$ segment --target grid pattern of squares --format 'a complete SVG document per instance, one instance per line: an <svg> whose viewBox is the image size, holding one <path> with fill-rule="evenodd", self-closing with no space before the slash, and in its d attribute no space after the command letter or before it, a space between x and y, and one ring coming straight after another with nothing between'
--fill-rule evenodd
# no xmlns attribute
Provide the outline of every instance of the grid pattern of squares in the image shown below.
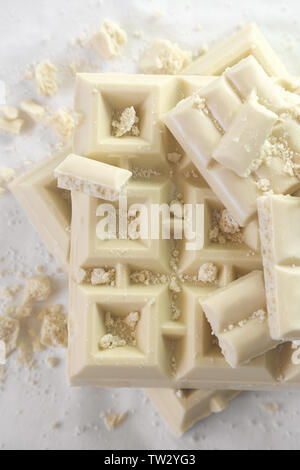
<svg viewBox="0 0 300 470"><path fill-rule="evenodd" d="M97 206L101 201L79 194L72 194L72 236L71 257L69 374L72 385L128 386L190 388L209 388L264 389L278 386L278 367L282 349L277 348L241 367L233 369L226 364L199 303L208 293L261 266L261 259L258 253L257 228L245 226L245 239L249 238L248 245L228 242L224 245L210 240L209 233L215 209L224 208L159 119L179 101L203 86L212 79L200 77L187 78L175 77L85 75L78 76L76 96L76 111L82 115L81 123L76 131L73 152L129 169L150 167L160 173L149 178L139 176L128 184L128 199L133 202L168 202L180 193L185 203L198 203L202 209L200 250L188 251L184 249L187 240L157 240L149 242L131 240L119 241L111 240L99 241L96 236ZM116 103L125 107L144 102L143 112L139 117L142 122L151 123L153 129L139 137L126 136L119 139L111 135L99 136L98 128L105 126L109 132L112 113L104 112L102 99L103 89L111 107ZM116 318L124 317L133 310L139 311L140 319L136 334L136 344L117 347L107 350L99 350L98 343L101 335L105 334L105 314L110 311ZM95 286L85 282L79 284L75 281L78 268L91 269L109 267L115 270L115 285ZM205 262L213 262L218 268L218 278L216 284L207 285L196 278L198 268ZM178 165L169 163L168 154L176 152L183 155ZM145 282L145 270L152 273L155 279L165 279L160 282Z"/></svg>

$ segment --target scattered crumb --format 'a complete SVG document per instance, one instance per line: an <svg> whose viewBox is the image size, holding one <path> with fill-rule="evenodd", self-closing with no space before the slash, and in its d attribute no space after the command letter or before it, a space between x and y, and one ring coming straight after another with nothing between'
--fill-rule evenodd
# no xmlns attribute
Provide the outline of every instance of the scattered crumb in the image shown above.
<svg viewBox="0 0 300 470"><path fill-rule="evenodd" d="M140 316L140 312L130 312L127 316L123 317L119 316L113 316L110 312L106 312L105 317L104 323L106 330L106 334L101 337L99 341L99 349L112 349L118 347L122 347L128 345L136 346L136 329Z"/></svg>
<svg viewBox="0 0 300 470"><path fill-rule="evenodd" d="M178 249L176 249L176 248L172 250L170 258L170 266L173 271L176 272L178 271L179 257L180 253Z"/></svg>
<svg viewBox="0 0 300 470"><path fill-rule="evenodd" d="M270 411L274 413L275 413L279 410L279 406L278 404L274 402L269 402L271 403L266 403L264 404L264 408L268 411Z"/></svg>
<svg viewBox="0 0 300 470"><path fill-rule="evenodd" d="M33 100L29 99L25 100L23 100L20 104L20 106L21 110L27 114L30 118L37 122L42 120L45 116L46 111L44 107L40 104Z"/></svg>
<svg viewBox="0 0 300 470"><path fill-rule="evenodd" d="M264 322L266 320L267 314L265 310L263 309L259 309L252 314L250 318L252 319L256 318L260 323Z"/></svg>
<svg viewBox="0 0 300 470"><path fill-rule="evenodd" d="M23 125L24 121L21 119L16 119L12 121L2 118L0 118L0 130L5 131L3 132L9 133L16 136L19 135Z"/></svg>
<svg viewBox="0 0 300 470"><path fill-rule="evenodd" d="M137 167L133 167L131 168L132 174L132 178L135 179L149 179L155 176L160 176L161 174L161 172L152 168L145 168Z"/></svg>
<svg viewBox="0 0 300 470"><path fill-rule="evenodd" d="M53 115L50 119L49 123L58 136L64 140L69 140L72 136L75 126L75 120L68 111L64 108L59 108Z"/></svg>
<svg viewBox="0 0 300 470"><path fill-rule="evenodd" d="M53 368L57 366L58 365L60 361L59 358L55 357L49 357L47 358L47 362L49 366L49 367Z"/></svg>
<svg viewBox="0 0 300 470"><path fill-rule="evenodd" d="M45 266L41 265L39 265L35 267L36 272L40 274L45 272Z"/></svg>
<svg viewBox="0 0 300 470"><path fill-rule="evenodd" d="M59 429L61 426L61 422L54 422L53 424L52 422L51 428L54 430Z"/></svg>
<svg viewBox="0 0 300 470"><path fill-rule="evenodd" d="M90 43L100 57L104 59L111 59L116 57L120 55L121 51L121 47L125 45L127 41L127 34L125 30L121 29L119 25L114 22L109 20L105 20L102 25L99 31L94 34L90 39Z"/></svg>
<svg viewBox="0 0 300 470"><path fill-rule="evenodd" d="M152 285L160 285L165 283L168 282L168 276L165 274L159 273L155 273L149 270L142 270L140 271L135 271L130 274L130 279L133 283L137 284Z"/></svg>
<svg viewBox="0 0 300 470"><path fill-rule="evenodd" d="M176 43L172 43L168 40L156 39L145 53L140 61L140 68L144 73L161 74L178 74L182 68L186 67L192 61L192 52L181 50Z"/></svg>
<svg viewBox="0 0 300 470"><path fill-rule="evenodd" d="M5 343L5 347L6 357L12 352L16 349L20 330L20 326L19 321L3 315L0 319L0 340Z"/></svg>
<svg viewBox="0 0 300 470"><path fill-rule="evenodd" d="M219 221L219 226L222 232L230 234L234 234L239 232L240 231L240 227L239 225L225 208L221 213L221 215Z"/></svg>
<svg viewBox="0 0 300 470"><path fill-rule="evenodd" d="M8 299L12 300L15 295L20 291L21 287L20 285L11 285L13 286L9 286L2 289L1 294L2 297Z"/></svg>
<svg viewBox="0 0 300 470"><path fill-rule="evenodd" d="M130 329L135 329L140 318L140 316L139 312L131 312L125 317L124 322L124 323L128 325Z"/></svg>
<svg viewBox="0 0 300 470"><path fill-rule="evenodd" d="M114 285L115 275L115 270L114 268L108 269L100 268L96 268L92 270L91 279L91 284L94 285Z"/></svg>
<svg viewBox="0 0 300 470"><path fill-rule="evenodd" d="M169 289L173 292L178 293L182 291L181 287L178 283L176 277L172 277L169 284Z"/></svg>
<svg viewBox="0 0 300 470"><path fill-rule="evenodd" d="M182 155L180 153L176 152L170 152L172 153L167 153L167 159L169 162L177 164L180 160L182 157Z"/></svg>
<svg viewBox="0 0 300 470"><path fill-rule="evenodd" d="M52 288L51 281L50 277L45 275L39 275L41 276L36 276L29 279L26 283L24 291L24 304L32 302L42 301L47 300L52 292Z"/></svg>
<svg viewBox="0 0 300 470"><path fill-rule="evenodd" d="M18 306L9 306L5 307L5 313L12 318L20 319L23 318L28 318L32 315L33 311L32 306L30 305L22 305Z"/></svg>
<svg viewBox="0 0 300 470"><path fill-rule="evenodd" d="M33 368L35 364L33 350L32 345L27 342L22 342L18 345L18 349L17 362L21 365L28 368L29 369Z"/></svg>
<svg viewBox="0 0 300 470"><path fill-rule="evenodd" d="M19 116L19 112L18 109L12 106L4 106L0 108L4 118L5 119L8 121L12 121L16 120Z"/></svg>
<svg viewBox="0 0 300 470"><path fill-rule="evenodd" d="M262 178L263 179L259 179L256 183L257 188L263 192L267 192L271 190L270 189L271 185L270 180Z"/></svg>
<svg viewBox="0 0 300 470"><path fill-rule="evenodd" d="M198 170L197 172L194 168L191 168L189 169L184 172L184 176L187 178L199 178L200 174L199 176Z"/></svg>
<svg viewBox="0 0 300 470"><path fill-rule="evenodd" d="M57 78L57 69L55 65L49 60L45 60L40 63L35 67L34 72L34 76L38 91L42 96L50 97L56 94L58 89Z"/></svg>
<svg viewBox="0 0 300 470"><path fill-rule="evenodd" d="M215 283L217 279L218 271L218 270L217 266L213 263L209 262L210 263L205 263L200 266L198 273L198 281L200 281L206 283Z"/></svg>
<svg viewBox="0 0 300 470"><path fill-rule="evenodd" d="M113 430L119 426L127 419L128 415L127 413L110 413L108 414L104 414L104 416L103 416L105 424L108 430Z"/></svg>
<svg viewBox="0 0 300 470"><path fill-rule="evenodd" d="M99 344L100 349L105 349L103 350L109 349L113 349L119 347L125 346L126 345L126 341L117 335L113 335L109 333L107 334L106 334L100 339Z"/></svg>
<svg viewBox="0 0 300 470"><path fill-rule="evenodd" d="M230 242L234 243L239 244L243 243L243 235L241 231L241 228L238 224L226 209L214 209L212 213L212 220L211 229L209 235L209 239L213 242L217 242L221 244L226 244L226 242Z"/></svg>
<svg viewBox="0 0 300 470"><path fill-rule="evenodd" d="M67 347L68 340L67 317L66 315L62 313L62 306L54 306L51 308L46 310L41 313L39 318L42 318L42 323L40 335L40 342L45 346L53 346L55 347L60 346Z"/></svg>
<svg viewBox="0 0 300 470"><path fill-rule="evenodd" d="M6 188L9 183L15 178L16 174L14 169L13 168L5 167L0 167L0 194L4 194L6 192Z"/></svg>
<svg viewBox="0 0 300 470"><path fill-rule="evenodd" d="M192 95L193 105L193 107L197 109L199 111L207 113L206 103L206 99L199 95L199 92L197 92Z"/></svg>
<svg viewBox="0 0 300 470"><path fill-rule="evenodd" d="M139 120L138 115L137 117L135 108L132 106L126 108L121 112L116 112L113 117L112 124L111 122L112 128L112 135L116 137L121 137L125 135L138 136L140 135L140 131L138 126Z"/></svg>

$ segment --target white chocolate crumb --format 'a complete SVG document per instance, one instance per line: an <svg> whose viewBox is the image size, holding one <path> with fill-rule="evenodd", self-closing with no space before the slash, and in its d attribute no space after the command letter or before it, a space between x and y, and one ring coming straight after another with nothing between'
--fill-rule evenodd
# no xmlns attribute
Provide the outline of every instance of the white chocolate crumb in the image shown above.
<svg viewBox="0 0 300 470"><path fill-rule="evenodd" d="M47 346L52 346L56 347L58 346L67 347L68 339L67 319L66 315L61 312L61 306L55 306L58 308L49 309L42 314L42 324L40 334L40 341L42 345Z"/></svg>
<svg viewBox="0 0 300 470"><path fill-rule="evenodd" d="M20 120L19 118L12 121L10 121L6 119L0 118L0 130L2 131L16 136L20 134L24 122L21 118Z"/></svg>
<svg viewBox="0 0 300 470"><path fill-rule="evenodd" d="M99 341L99 349L111 349L119 347L130 346L130 345L135 346L136 344L136 330L138 322L140 318L140 312L130 312L126 317L120 316L113 316L110 312L106 312L104 322L106 330L106 334L101 337Z"/></svg>
<svg viewBox="0 0 300 470"><path fill-rule="evenodd" d="M24 318L28 318L32 315L33 311L32 306L30 305L22 305L18 306L6 306L5 309L5 314L13 318L19 319Z"/></svg>
<svg viewBox="0 0 300 470"><path fill-rule="evenodd" d="M168 40L156 39L145 53L140 61L140 68L144 73L161 74L178 74L182 68L186 67L192 61L192 52L181 50L176 43L172 43Z"/></svg>
<svg viewBox="0 0 300 470"><path fill-rule="evenodd" d="M4 106L0 108L4 118L5 119L8 121L12 121L16 120L19 116L19 112L18 109L12 106Z"/></svg>
<svg viewBox="0 0 300 470"><path fill-rule="evenodd" d="M161 172L152 168L145 168L137 167L133 167L131 168L132 174L132 178L135 179L149 179L153 177L160 176L161 174Z"/></svg>
<svg viewBox="0 0 300 470"><path fill-rule="evenodd" d="M103 416L105 424L108 430L113 430L119 426L125 421L128 416L128 413L124 412L126 413L107 413Z"/></svg>
<svg viewBox="0 0 300 470"><path fill-rule="evenodd" d="M139 136L140 132L138 125L139 121L135 108L132 106L124 109L121 113L117 113L113 118L111 125L112 125L112 134L116 137L121 137L125 135Z"/></svg>
<svg viewBox="0 0 300 470"><path fill-rule="evenodd" d="M5 167L0 167L0 185L7 184L9 183L15 178L16 174L14 169L13 168Z"/></svg>
<svg viewBox="0 0 300 470"><path fill-rule="evenodd" d="M1 294L2 297L8 299L13 299L14 296L20 291L21 287L20 285L12 285L7 287L6 287L2 289Z"/></svg>
<svg viewBox="0 0 300 470"><path fill-rule="evenodd" d="M270 180L263 178L261 179L259 179L256 183L257 188L263 192L271 191L270 190L271 185Z"/></svg>
<svg viewBox="0 0 300 470"><path fill-rule="evenodd" d="M264 408L268 411L270 411L274 413L275 413L279 410L279 406L278 404L274 402L269 402L271 403L266 403L264 404Z"/></svg>
<svg viewBox="0 0 300 470"><path fill-rule="evenodd" d="M43 301L48 299L48 298L52 292L52 288L51 281L50 277L45 275L39 275L41 276L36 276L29 279L26 283L24 293L24 304L31 302Z"/></svg>
<svg viewBox="0 0 300 470"><path fill-rule="evenodd" d="M201 96L200 96L198 92L197 92L192 95L193 105L193 107L197 109L202 112L207 112L206 103L206 99Z"/></svg>
<svg viewBox="0 0 300 470"><path fill-rule="evenodd" d="M94 285L109 285L114 286L115 284L115 269L113 268L96 268L92 270L91 275L91 284Z"/></svg>
<svg viewBox="0 0 300 470"><path fill-rule="evenodd" d="M59 429L61 426L61 422L54 422L53 424L52 422L51 428L54 430Z"/></svg>
<svg viewBox="0 0 300 470"><path fill-rule="evenodd" d="M69 140L72 136L75 126L75 121L72 115L64 108L59 108L53 115L50 119L49 122L50 125L60 138L61 138L65 141Z"/></svg>
<svg viewBox="0 0 300 470"><path fill-rule="evenodd" d="M220 229L225 233L233 234L238 232L240 231L240 227L239 225L230 214L226 209L224 209L221 214L221 216L219 222Z"/></svg>
<svg viewBox="0 0 300 470"><path fill-rule="evenodd" d="M27 114L30 118L37 122L42 121L45 115L46 111L44 107L42 105L35 101L31 99L26 99L28 100L23 100L20 104L20 106L21 110Z"/></svg>
<svg viewBox="0 0 300 470"><path fill-rule="evenodd" d="M178 283L175 277L172 277L170 281L169 288L171 291L177 293L181 292L182 288L181 287Z"/></svg>
<svg viewBox="0 0 300 470"><path fill-rule="evenodd" d="M127 35L126 31L121 28L118 24L114 22L109 20L105 20L102 25L99 31L96 32L90 39L90 43L100 57L107 60L115 58L121 54L121 49L127 42Z"/></svg>
<svg viewBox="0 0 300 470"><path fill-rule="evenodd" d="M125 346L126 345L126 341L119 336L117 335L113 335L109 333L107 333L100 339L99 344L100 349L113 349L119 347Z"/></svg>
<svg viewBox="0 0 300 470"><path fill-rule="evenodd" d="M210 263L205 263L200 266L198 273L198 281L200 281L206 283L215 283L217 279L218 271L218 270L217 266L213 263L209 262Z"/></svg>
<svg viewBox="0 0 300 470"><path fill-rule="evenodd" d="M243 234L241 228L238 224L226 209L214 209L212 212L212 222L211 229L209 233L209 237L210 241L215 242L222 244L226 244L227 242L231 242L237 244L243 243Z"/></svg>
<svg viewBox="0 0 300 470"><path fill-rule="evenodd" d="M131 329L135 329L140 318L140 316L139 312L131 312L125 317L124 321Z"/></svg>
<svg viewBox="0 0 300 470"><path fill-rule="evenodd" d="M19 321L3 315L0 319L0 340L5 343L5 351L6 357L16 349L19 335L20 327Z"/></svg>
<svg viewBox="0 0 300 470"><path fill-rule="evenodd" d="M49 60L45 60L38 64L37 64L34 70L34 76L38 91L40 95L49 97L54 96L57 92L58 88L57 79L57 69L55 65Z"/></svg>
<svg viewBox="0 0 300 470"><path fill-rule="evenodd" d="M135 271L131 273L130 278L131 281L136 284L151 285L160 285L165 283L168 281L168 277L166 274L158 273L153 273L152 271L148 270L143 270L139 271Z"/></svg>
<svg viewBox="0 0 300 470"><path fill-rule="evenodd" d="M49 367L53 368L57 366L58 365L60 361L59 358L55 357L49 357L47 358L47 362L49 366Z"/></svg>
<svg viewBox="0 0 300 470"><path fill-rule="evenodd" d="M18 354L16 359L19 364L29 369L33 368L35 364L34 357L34 352L31 344L26 341L21 341L21 342L18 346Z"/></svg>
<svg viewBox="0 0 300 470"><path fill-rule="evenodd" d="M35 268L36 272L40 274L45 272L46 268L45 270L45 266L41 265L37 265Z"/></svg>
<svg viewBox="0 0 300 470"><path fill-rule="evenodd" d="M167 153L167 159L169 162L177 164L181 160L182 156L180 153L176 152L169 152L171 153Z"/></svg>
<svg viewBox="0 0 300 470"><path fill-rule="evenodd" d="M260 309L256 311L255 311L250 318L256 318L261 323L265 321L267 315L265 310L264 309Z"/></svg>

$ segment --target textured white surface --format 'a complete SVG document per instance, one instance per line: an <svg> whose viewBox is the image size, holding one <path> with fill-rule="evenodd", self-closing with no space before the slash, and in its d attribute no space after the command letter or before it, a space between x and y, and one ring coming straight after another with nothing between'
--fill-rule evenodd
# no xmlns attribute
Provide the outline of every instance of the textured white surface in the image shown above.
<svg viewBox="0 0 300 470"><path fill-rule="evenodd" d="M38 98L33 83L22 79L27 66L48 58L58 65L62 83L57 97L42 101L52 107L71 105L73 81L67 73L65 65L82 60L89 60L97 71L124 72L135 72L137 59L151 39L159 37L177 41L182 47L196 51L203 45L231 33L238 24L255 20L292 73L300 75L299 32L300 4L293 0L249 0L245 1L159 0L51 0L2 0L0 20L1 41L0 48L0 79L7 83L7 104L17 105L22 98ZM244 393L234 400L226 411L200 422L182 438L173 438L142 391L123 390L70 389L67 384L65 369L64 351L48 351L39 355L39 367L30 372L16 366L13 357L10 363L8 379L0 391L0 448L11 449L194 449L295 449L299 448L300 430L298 425L300 392ZM4 256L6 260L0 264L0 269L33 273L36 265L47 264L47 272L55 275L56 295L51 300L67 303L67 280L63 274L56 274L56 264L49 256L12 196L8 194L0 197L0 258ZM37 161L45 157L56 140L51 130L27 124L21 137L16 138L0 134L0 165L21 168L24 160ZM110 62L100 61L92 50L70 45L70 41L83 33L95 30L105 17L120 22L129 34L129 42L121 58ZM100 413L110 411L130 411L128 420L115 431L107 431ZM50 369L45 363L45 357L61 355L62 361L56 369ZM19 283L14 276L4 276L0 281L0 289L6 285ZM278 403L279 409L276 413L265 410L265 403ZM144 32L142 39L134 38L133 31ZM59 422L61 427L52 430L52 424ZM154 14L159 9L163 14L159 17Z"/></svg>

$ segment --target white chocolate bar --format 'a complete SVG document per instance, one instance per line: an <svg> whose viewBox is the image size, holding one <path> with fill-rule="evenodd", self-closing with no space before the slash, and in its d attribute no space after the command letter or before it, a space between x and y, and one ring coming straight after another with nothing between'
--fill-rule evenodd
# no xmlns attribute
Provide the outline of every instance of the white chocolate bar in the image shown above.
<svg viewBox="0 0 300 470"><path fill-rule="evenodd" d="M213 333L217 336L219 343L225 358L232 368L248 362L255 357L256 357L277 346L278 342L271 339L269 332L267 320L265 290L262 271L254 271L234 281L213 293L205 299L200 301L201 305L212 328Z"/></svg>
<svg viewBox="0 0 300 470"><path fill-rule="evenodd" d="M229 391L203 391L199 390L181 391L181 399L173 390L163 389L149 389L147 392L150 399L155 405L160 413L167 422L171 430L176 434L181 434L198 420L203 418L214 412L222 411L227 405L229 401L235 397L239 392ZM62 267L68 272L69 252L66 250L64 258L56 255L60 253L52 243L52 239L57 238L57 243L61 245L61 252L64 252L65 248L64 237L57 237L57 229L56 225L51 223L53 208L46 196L47 194L48 181L53 181L53 170L55 165L62 161L68 156L70 149L66 148L63 152L47 159L40 164L35 165L34 169L17 179L17 180L11 189L13 190L29 218L31 217L30 202L32 199L30 194L24 185L25 181L31 181L33 174L35 178L35 187L39 181L39 187L38 200L40 204L40 211L44 213L45 217L43 220L48 220L47 231L44 228L40 218L34 218L34 224L42 239L48 246L51 253L57 257L58 262L62 262ZM58 196L51 201L57 204L55 208L58 221L65 216L65 212L64 205L62 199L70 204L69 211L71 215L71 199L64 200L64 195L58 187L51 183L53 191ZM174 410L171 414L172 418L169 418L170 410ZM68 230L66 233L70 239L70 233ZM45 236L48 232L53 237ZM164 397L169 398L164 401Z"/></svg>
<svg viewBox="0 0 300 470"><path fill-rule="evenodd" d="M99 200L74 192L73 196L70 302L69 377L72 385L129 386L186 388L231 389L253 388L260 389L278 387L276 364L280 357L280 351L276 348L263 354L262 342L266 351L278 343L266 346L268 330L266 322L255 346L253 339L248 349L239 345L240 336L229 341L241 352L237 362L251 361L231 369L224 359L198 302L220 287L261 267L260 257L245 246L244 241L259 250L256 219L252 218L250 224L241 229L230 217L199 175L195 177L195 168L163 126L159 136L151 140L152 157L145 150L140 136L124 138L125 146L120 146L120 140L112 135L109 141L101 142L89 110L97 109L100 94L112 104L119 98L123 108L134 107L133 90L138 89L141 97L155 84L155 106L153 128L157 126L157 109L163 111L173 103L194 92L200 79L194 77L186 79L176 77L112 76L91 74L78 76L76 98L81 107L75 110L82 113L82 120L75 134L75 145L79 145L84 154L105 162L113 158L124 168L131 170L137 176L128 182L127 195L130 202L155 203L166 203L171 196L170 177L185 203L200 203L201 211L199 225L203 228L197 249L187 251L181 241L174 250L167 240L152 240L145 242L134 240L98 240L97 232ZM113 323L120 325L132 311L138 312L139 316L134 346L107 326L107 311L114 318ZM236 197L243 201L245 207L249 205L248 194L244 194L245 179L216 163L214 171L218 178L227 173L233 181L239 181L240 187L234 186ZM243 100L223 76L218 97L222 102L234 103L241 107ZM220 141L225 131L220 124L215 127L215 120L205 102L202 122L212 118L216 138ZM146 159L151 168L159 171L146 179L133 169L133 165L142 166ZM211 173L211 165L205 159L211 144L209 135L200 151L207 172ZM214 267L217 277L207 283L203 276L205 265ZM215 106L214 111L229 129L233 116L227 120L221 106ZM96 269L100 270L103 284L92 285L89 274ZM259 192L255 181L248 183L256 195L252 199L253 215L256 209L256 197ZM179 156L172 165L172 175L164 164L174 152ZM106 120L108 129L111 116L98 112L95 118L99 123ZM203 99L195 100L195 110L203 109ZM134 147L133 154L126 152L127 138ZM213 94L207 91L211 108ZM173 227L178 226L179 218L174 217Z"/></svg>
<svg viewBox="0 0 300 470"><path fill-rule="evenodd" d="M274 51L255 23L249 23L241 28L235 33L224 40L209 48L207 52L194 61L180 73L190 75L221 75L227 67L230 67L242 59L251 55L255 57L268 75L282 77L288 77L288 72L278 56Z"/></svg>
<svg viewBox="0 0 300 470"><path fill-rule="evenodd" d="M266 283L266 292L270 333L273 338L285 340L300 340L300 242L300 198L296 197L277 195L270 195L258 198L258 209L264 270Z"/></svg>
<svg viewBox="0 0 300 470"><path fill-rule="evenodd" d="M299 104L299 95L281 87L269 77L252 55L237 63L231 68L226 69L222 77L218 78L192 96L182 101L163 117L164 122L216 194L239 224L243 226L250 222L257 212L256 199L263 194L264 187L277 193L291 194L299 188L300 180L295 169L299 161L299 138L300 126L295 115L295 110Z"/></svg>
<svg viewBox="0 0 300 470"><path fill-rule="evenodd" d="M71 148L67 147L51 157L42 161L33 168L17 178L8 186L26 213L30 221L49 250L64 270L68 273L69 265L70 242L71 206L69 193L57 188L56 180L53 173L55 168L61 163L70 152Z"/></svg>
<svg viewBox="0 0 300 470"><path fill-rule="evenodd" d="M223 166L232 170L238 175L243 177L247 177L260 153L262 147L266 139L269 135L273 126L278 119L277 115L258 103L256 95L251 94L247 100L240 107L231 124L217 146L213 151L212 156Z"/></svg>
<svg viewBox="0 0 300 470"><path fill-rule="evenodd" d="M225 70L224 75L234 86L243 99L247 99L254 90L262 103L272 111L275 112L283 111L287 107L287 103L286 99L276 83L274 82L255 58L251 54L250 56L234 65L234 66Z"/></svg>
<svg viewBox="0 0 300 470"><path fill-rule="evenodd" d="M146 393L155 406L159 413L164 419L168 426L174 434L180 436L198 421L203 419L214 413L218 413L224 410L229 404L231 400L237 396L240 392L232 391L188 390L151 389L146 389Z"/></svg>
<svg viewBox="0 0 300 470"><path fill-rule="evenodd" d="M93 120L88 119L89 108L81 107L85 134L79 129L81 145L90 148L91 154L98 160L130 170L133 174L127 188L129 202L170 201L175 195L168 190L176 183L176 192L181 193L184 202L199 203L201 207L201 227L200 248L189 251L185 250L185 239L174 247L172 241L154 240L155 244L140 240L99 240L95 234L99 219L95 211L102 201L73 191L76 202L73 207L72 256L69 328L70 328L69 371L71 383L75 385L130 386L220 389L268 389L290 387L290 379L296 387L300 382L296 365L292 376L278 382L286 367L279 372L277 367L283 353L278 347L253 360L249 364L232 369L225 361L199 303L199 299L239 277L262 267L259 251L252 253L258 245L255 219L244 230L232 225L236 233L227 233L222 231L229 219L223 205L213 193L167 130L162 125L159 146L153 142L153 148L159 148L159 152L147 153L143 146L136 145L133 153L125 153L120 141L134 138L137 145L140 137L112 138L110 146L94 150L93 142L97 142ZM155 98L165 104L154 103L157 109L164 109L209 83L212 79L200 77L161 77L154 78ZM131 104L127 97L137 86L141 90L145 76L135 76L130 88L131 76L127 76L123 87L124 76L94 75L89 87L102 89L102 82L111 102L116 94L121 100L124 92L126 96L121 105L127 107ZM110 325L106 317L108 312L113 316L113 324L119 326L130 314L139 313L139 319L135 333L136 345L119 346L126 340L119 338L108 338ZM217 277L208 282L197 280L199 271L206 272L203 266L210 263L217 268ZM54 166L49 173L56 193L61 198L64 193L56 187L53 175ZM54 209L59 213L62 205L58 201ZM79 102L85 103L85 87ZM45 214L52 205L44 205ZM95 108L99 97L95 92ZM152 81L147 75L146 86ZM109 347L120 342L118 347ZM216 215L220 220L216 226Z"/></svg>
<svg viewBox="0 0 300 470"><path fill-rule="evenodd" d="M54 174L57 179L57 183L58 187L63 189L79 191L91 196L101 198L105 200L114 201L119 197L120 193L125 186L127 182L132 175L130 171L115 167L107 164L82 157L71 153L54 171Z"/></svg>

